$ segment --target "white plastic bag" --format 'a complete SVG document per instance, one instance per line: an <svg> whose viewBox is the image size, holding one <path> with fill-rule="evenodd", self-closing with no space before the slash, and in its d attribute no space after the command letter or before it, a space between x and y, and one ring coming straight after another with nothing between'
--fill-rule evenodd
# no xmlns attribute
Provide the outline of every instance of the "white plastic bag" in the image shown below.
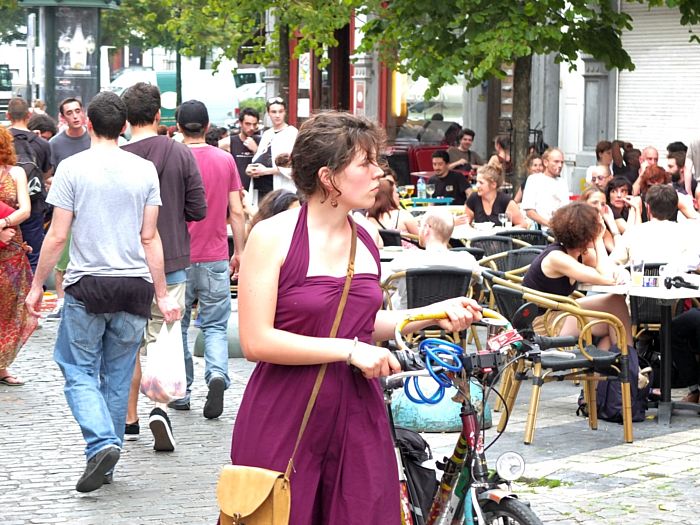
<svg viewBox="0 0 700 525"><path fill-rule="evenodd" d="M182 337L180 320L178 320L168 329L167 324L163 323L156 341L147 346L147 364L141 378L140 391L149 398L156 402L165 403L185 397L186 393L186 378Z"/></svg>

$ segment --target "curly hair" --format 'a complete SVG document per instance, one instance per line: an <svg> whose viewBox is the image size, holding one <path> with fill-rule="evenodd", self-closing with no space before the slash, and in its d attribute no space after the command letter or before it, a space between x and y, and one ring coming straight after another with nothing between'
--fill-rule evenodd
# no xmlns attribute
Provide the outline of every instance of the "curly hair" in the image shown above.
<svg viewBox="0 0 700 525"><path fill-rule="evenodd" d="M373 218L378 221L381 216L398 208L394 200L394 183L390 180L384 179L379 181L379 189L374 203L367 213L368 217Z"/></svg>
<svg viewBox="0 0 700 525"><path fill-rule="evenodd" d="M601 226L598 212L594 207L583 202L577 201L564 206L555 211L550 221L551 228L552 232L559 243L566 249L583 249L595 240L600 231Z"/></svg>
<svg viewBox="0 0 700 525"><path fill-rule="evenodd" d="M17 160L13 144L14 140L12 134L7 129L0 125L0 166L13 166L16 164Z"/></svg>
<svg viewBox="0 0 700 525"><path fill-rule="evenodd" d="M335 176L348 166L357 154L364 154L369 161L376 162L384 143L384 131L370 120L344 112L326 111L314 115L301 125L291 155L292 178L300 194L308 197L320 190L326 199L329 193L321 183L318 175L321 168L328 167L331 172L331 184L335 191L339 192L335 182Z"/></svg>
<svg viewBox="0 0 700 525"><path fill-rule="evenodd" d="M640 191L643 196L649 188L651 186L659 184L668 184L671 180L671 175L658 165L650 165L645 170L640 177Z"/></svg>

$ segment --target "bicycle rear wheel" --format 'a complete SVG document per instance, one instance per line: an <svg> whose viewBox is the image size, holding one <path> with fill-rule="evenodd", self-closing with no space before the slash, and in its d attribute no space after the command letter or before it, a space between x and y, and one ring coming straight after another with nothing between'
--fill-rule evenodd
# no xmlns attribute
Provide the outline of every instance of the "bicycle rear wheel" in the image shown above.
<svg viewBox="0 0 700 525"><path fill-rule="evenodd" d="M531 509L524 503L516 499L506 498L497 503L492 501L485 502L480 508L484 516L485 522L489 525L542 525L541 521Z"/></svg>

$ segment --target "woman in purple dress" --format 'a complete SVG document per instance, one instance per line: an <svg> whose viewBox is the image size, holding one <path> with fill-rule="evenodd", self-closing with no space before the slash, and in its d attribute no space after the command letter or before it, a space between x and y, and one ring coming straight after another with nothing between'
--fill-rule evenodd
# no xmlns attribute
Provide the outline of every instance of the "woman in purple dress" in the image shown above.
<svg viewBox="0 0 700 525"><path fill-rule="evenodd" d="M293 180L307 201L300 209L286 211L253 227L242 261L239 282L239 318L241 342L246 358L259 362L248 383L234 426L231 454L232 463L285 471L320 364L328 362L328 369L297 454L292 479L291 525L400 524L398 475L379 378L400 370L398 363L388 350L372 344L392 337L395 325L407 312L381 311L382 296L379 284L380 266L378 252L368 233L359 226L354 276L336 339L328 337L344 285L351 240L350 210L371 208L383 173L376 160L381 150L381 131L371 122L348 114L329 112L311 117L301 128L292 153ZM433 305L430 311L446 311L449 317L440 324L449 331L463 329L480 316L476 303L463 297ZM425 323L413 323L406 331L421 329Z"/></svg>

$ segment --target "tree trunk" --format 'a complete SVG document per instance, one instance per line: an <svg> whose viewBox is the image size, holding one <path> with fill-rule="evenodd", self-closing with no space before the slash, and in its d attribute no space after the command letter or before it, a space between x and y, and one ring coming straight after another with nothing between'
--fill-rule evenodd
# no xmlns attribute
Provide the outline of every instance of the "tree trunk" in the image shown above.
<svg viewBox="0 0 700 525"><path fill-rule="evenodd" d="M179 41L176 45L176 105L179 107L182 102L182 63L180 51L180 45Z"/></svg>
<svg viewBox="0 0 700 525"><path fill-rule="evenodd" d="M513 180L514 192L521 185L527 174L526 161L529 144L529 136L531 101L531 80L532 56L517 58L514 66L513 81L513 142L511 151L513 167Z"/></svg>
<svg viewBox="0 0 700 525"><path fill-rule="evenodd" d="M281 22L279 25L279 94L285 101L289 101L289 87L290 65L290 49L289 26Z"/></svg>

